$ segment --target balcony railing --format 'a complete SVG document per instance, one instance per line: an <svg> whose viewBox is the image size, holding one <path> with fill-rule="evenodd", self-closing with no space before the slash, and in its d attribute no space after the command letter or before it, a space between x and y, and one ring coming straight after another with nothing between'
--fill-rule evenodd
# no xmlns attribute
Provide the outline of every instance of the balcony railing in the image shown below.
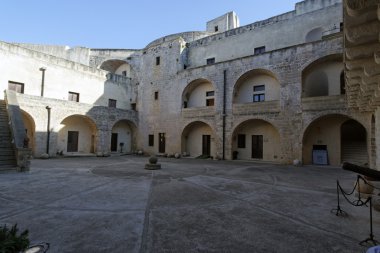
<svg viewBox="0 0 380 253"><path fill-rule="evenodd" d="M214 116L215 114L215 107L213 106L207 106L203 107L199 107L183 108L182 111L182 116L185 118L190 118L207 117Z"/></svg>
<svg viewBox="0 0 380 253"><path fill-rule="evenodd" d="M280 103L279 99L274 101L268 101L251 103L237 104L233 104L233 108L232 108L234 116L235 115L245 115L263 113L269 113L280 112Z"/></svg>
<svg viewBox="0 0 380 253"><path fill-rule="evenodd" d="M108 73L106 76L107 80L110 81L111 81L115 83L125 84L129 84L131 82L131 78L125 76L112 73Z"/></svg>
<svg viewBox="0 0 380 253"><path fill-rule="evenodd" d="M332 95L334 96L330 96L310 97L302 98L302 110L307 111L315 111L333 109L342 109L346 108L347 105L346 100L344 95Z"/></svg>

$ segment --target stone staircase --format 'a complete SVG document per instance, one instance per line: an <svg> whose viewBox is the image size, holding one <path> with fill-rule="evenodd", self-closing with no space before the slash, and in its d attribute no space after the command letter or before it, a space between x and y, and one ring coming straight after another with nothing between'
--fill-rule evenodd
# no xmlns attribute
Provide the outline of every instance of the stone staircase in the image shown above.
<svg viewBox="0 0 380 253"><path fill-rule="evenodd" d="M367 150L367 146L365 142L357 142L351 141L349 142L342 142L342 155L341 153L342 158L342 162L347 162L352 163L363 166L364 165L369 162Z"/></svg>
<svg viewBox="0 0 380 253"><path fill-rule="evenodd" d="M15 152L11 142L12 139L11 134L8 123L8 116L6 108L6 105L4 100L0 100L0 170L4 170L11 169L15 168L16 166Z"/></svg>

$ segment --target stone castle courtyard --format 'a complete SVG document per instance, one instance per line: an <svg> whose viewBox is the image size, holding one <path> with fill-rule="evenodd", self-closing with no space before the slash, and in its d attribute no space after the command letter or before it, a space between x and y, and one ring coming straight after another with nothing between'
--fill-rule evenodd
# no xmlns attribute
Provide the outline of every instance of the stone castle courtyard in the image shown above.
<svg viewBox="0 0 380 253"><path fill-rule="evenodd" d="M29 229L31 243L50 242L49 252L232 252L365 252L367 248L357 244L369 236L369 209L365 207L352 207L346 201L342 201L342 209L348 213L349 217L338 217L329 211L336 206L336 178L340 181L345 190L351 191L357 174L335 167L323 167L309 166L299 167L242 161L218 161L208 160L160 158L162 169L157 171L143 170L148 157L126 156L115 156L107 158L85 157L42 160L33 160L30 173L0 172L0 224L12 224L17 223L21 229ZM374 238L380 240L380 214L374 211Z"/></svg>

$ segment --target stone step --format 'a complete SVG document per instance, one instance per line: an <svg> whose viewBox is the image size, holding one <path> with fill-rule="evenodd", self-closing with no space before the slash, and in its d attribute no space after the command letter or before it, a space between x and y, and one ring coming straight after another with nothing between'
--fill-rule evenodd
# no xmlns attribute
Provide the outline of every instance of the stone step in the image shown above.
<svg viewBox="0 0 380 253"><path fill-rule="evenodd" d="M1 157L12 156L14 156L14 153L13 149L1 149L0 147L0 159L1 161Z"/></svg>
<svg viewBox="0 0 380 253"><path fill-rule="evenodd" d="M14 157L13 159L11 158L7 159L4 159L0 160L0 165L4 165L2 166L9 165L15 166L17 165L16 160Z"/></svg>

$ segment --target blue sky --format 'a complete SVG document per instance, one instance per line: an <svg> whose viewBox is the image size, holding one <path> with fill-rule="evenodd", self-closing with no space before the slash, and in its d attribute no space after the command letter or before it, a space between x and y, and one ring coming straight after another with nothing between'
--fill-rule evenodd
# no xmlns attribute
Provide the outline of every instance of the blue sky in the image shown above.
<svg viewBox="0 0 380 253"><path fill-rule="evenodd" d="M122 48L139 49L144 47L150 42L163 36L179 32L205 30L206 22L232 10L239 16L241 25L244 25L268 18L282 13L294 10L295 3L302 0L193 0L183 1L161 0L136 0L132 1L124 0L110 0L106 1L94 0L3 0L0 5L1 12L0 19L0 40L10 42L18 42L55 45L82 46L93 48Z"/></svg>

